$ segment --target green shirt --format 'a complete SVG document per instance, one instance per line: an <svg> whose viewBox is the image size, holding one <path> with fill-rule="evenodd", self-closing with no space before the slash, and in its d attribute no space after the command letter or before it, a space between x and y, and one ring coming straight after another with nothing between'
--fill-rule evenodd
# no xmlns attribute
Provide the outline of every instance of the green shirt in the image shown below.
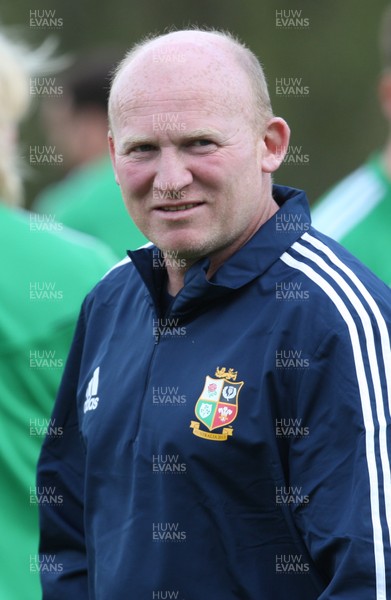
<svg viewBox="0 0 391 600"><path fill-rule="evenodd" d="M338 241L365 264L380 278L391 286L391 182L382 165L380 155L373 156L362 166L340 182L313 207L312 220L314 227Z"/></svg>
<svg viewBox="0 0 391 600"><path fill-rule="evenodd" d="M54 215L57 222L61 222L67 226L89 234L100 239L110 246L120 259L126 257L126 250L134 250L148 241L134 224L126 210L119 188L115 181L110 159L107 157L71 172L64 180L51 186L38 197L33 210L50 215Z"/></svg>
<svg viewBox="0 0 391 600"><path fill-rule="evenodd" d="M46 498L35 489L35 472L38 456L45 432L51 428L51 433L62 435L50 421L53 403L71 341L75 324L83 298L94 285L117 260L110 249L91 237L62 229L62 225L19 210L12 210L0 204L1 235L0 240L1 269L0 282L0 480L0 554L1 558L0 599L38 600L42 597L39 580L37 502L57 499L61 511L61 490L47 491Z"/></svg>

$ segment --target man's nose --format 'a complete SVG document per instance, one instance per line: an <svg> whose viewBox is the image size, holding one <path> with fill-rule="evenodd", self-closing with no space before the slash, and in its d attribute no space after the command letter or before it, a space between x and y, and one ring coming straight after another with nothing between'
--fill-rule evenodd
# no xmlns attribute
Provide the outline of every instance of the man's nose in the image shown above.
<svg viewBox="0 0 391 600"><path fill-rule="evenodd" d="M180 156L179 150L171 148L164 148L161 152L154 181L154 189L161 193L166 192L166 197L170 198L170 192L179 192L193 181L193 177L191 172L185 163L185 157Z"/></svg>

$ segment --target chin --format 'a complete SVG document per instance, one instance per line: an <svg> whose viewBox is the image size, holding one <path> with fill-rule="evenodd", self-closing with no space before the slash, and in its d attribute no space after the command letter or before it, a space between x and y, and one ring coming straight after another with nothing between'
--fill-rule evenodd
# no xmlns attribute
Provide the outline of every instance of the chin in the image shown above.
<svg viewBox="0 0 391 600"><path fill-rule="evenodd" d="M205 255L207 244L200 242L199 238L193 239L187 236L183 239L174 238L172 239L160 239L152 240L155 244L162 252L171 253L186 258L198 258Z"/></svg>

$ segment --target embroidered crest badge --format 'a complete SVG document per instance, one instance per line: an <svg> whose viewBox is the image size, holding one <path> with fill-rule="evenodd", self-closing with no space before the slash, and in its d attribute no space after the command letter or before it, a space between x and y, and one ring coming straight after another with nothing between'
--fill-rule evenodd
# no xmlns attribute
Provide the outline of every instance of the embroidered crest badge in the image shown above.
<svg viewBox="0 0 391 600"><path fill-rule="evenodd" d="M237 372L231 368L227 371L225 367L221 368L217 367L215 374L217 378L213 378L208 375L206 376L203 390L197 401L195 408L195 414L199 421L191 421L190 427L193 429L193 435L215 441L226 441L233 433L233 428L228 426L236 419L238 412L238 400L239 394L244 382L236 382ZM210 433L211 431L223 427L222 433ZM200 422L208 428L209 432L200 429Z"/></svg>

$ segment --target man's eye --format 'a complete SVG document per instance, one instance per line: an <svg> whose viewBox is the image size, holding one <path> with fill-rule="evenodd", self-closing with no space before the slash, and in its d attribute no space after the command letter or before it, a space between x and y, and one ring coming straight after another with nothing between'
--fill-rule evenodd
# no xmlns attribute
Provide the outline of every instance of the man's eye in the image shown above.
<svg viewBox="0 0 391 600"><path fill-rule="evenodd" d="M155 148L156 147L151 144L140 144L140 145L132 147L130 150L130 152L141 153L145 152L149 152L155 149Z"/></svg>
<svg viewBox="0 0 391 600"><path fill-rule="evenodd" d="M194 140L192 143L193 146L200 147L210 145L215 143L208 139L200 139L198 140Z"/></svg>

